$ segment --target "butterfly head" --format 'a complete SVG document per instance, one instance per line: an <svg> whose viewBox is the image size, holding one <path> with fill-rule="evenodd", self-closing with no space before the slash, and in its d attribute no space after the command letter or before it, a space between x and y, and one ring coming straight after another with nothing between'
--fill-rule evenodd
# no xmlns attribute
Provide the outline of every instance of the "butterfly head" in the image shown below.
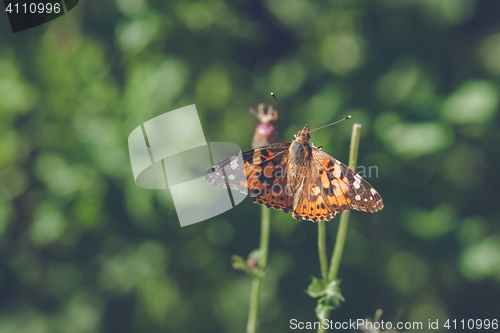
<svg viewBox="0 0 500 333"><path fill-rule="evenodd" d="M296 136L295 134L296 141L303 143L305 143L309 142L310 136L309 132L309 128L307 124L306 124L303 129L298 132Z"/></svg>

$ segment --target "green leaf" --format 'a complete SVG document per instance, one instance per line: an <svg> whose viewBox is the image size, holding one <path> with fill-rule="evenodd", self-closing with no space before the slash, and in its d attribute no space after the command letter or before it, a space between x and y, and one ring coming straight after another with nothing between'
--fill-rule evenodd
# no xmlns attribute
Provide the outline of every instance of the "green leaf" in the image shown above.
<svg viewBox="0 0 500 333"><path fill-rule="evenodd" d="M253 249L248 256L248 259L246 260L259 260L261 256L261 250L259 249Z"/></svg>
<svg viewBox="0 0 500 333"><path fill-rule="evenodd" d="M346 301L340 293L336 293L332 295L326 295L318 299L318 303L315 310L317 316L320 321L326 318L328 318L328 312L340 307L340 302Z"/></svg>
<svg viewBox="0 0 500 333"><path fill-rule="evenodd" d="M335 296L340 296L340 298L341 298L343 302L344 300L341 294L339 285L340 283L340 281L338 280L334 280L329 283L325 289L325 293L328 295Z"/></svg>
<svg viewBox="0 0 500 333"><path fill-rule="evenodd" d="M246 269L246 265L245 260L240 256L234 255L231 257L232 263L232 265L235 270L244 270Z"/></svg>
<svg viewBox="0 0 500 333"><path fill-rule="evenodd" d="M231 257L233 269L243 271L247 274L256 277L260 278L264 275L264 270L261 270L257 265L258 261L255 257L255 251L252 251L247 260L240 256L234 255Z"/></svg>
<svg viewBox="0 0 500 333"><path fill-rule="evenodd" d="M317 316L321 320L327 318L329 311L333 310L340 307L341 302L346 301L342 295L339 287L340 281L336 280L329 282L325 288L323 281L314 277L312 277L313 280L309 286L306 292L308 295L314 298L318 298L319 297L315 311Z"/></svg>
<svg viewBox="0 0 500 333"><path fill-rule="evenodd" d="M324 288L323 281L314 277L312 277L312 281L311 283L306 291L307 294L313 298L317 298L322 296L326 293Z"/></svg>

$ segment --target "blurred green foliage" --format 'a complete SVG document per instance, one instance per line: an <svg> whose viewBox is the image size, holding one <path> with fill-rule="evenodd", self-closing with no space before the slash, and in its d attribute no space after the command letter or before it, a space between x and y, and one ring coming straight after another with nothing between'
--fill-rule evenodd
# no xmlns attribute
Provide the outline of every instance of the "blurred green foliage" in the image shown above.
<svg viewBox="0 0 500 333"><path fill-rule="evenodd" d="M331 315L337 322L372 316L378 307L384 309L384 321L408 320L425 322L429 320L493 318L500 313L500 265L499 156L500 2L491 0L348 0L176 1L117 0L113 1L83 1L67 15L34 29L12 35L6 28L0 34L0 332L243 332L246 322L251 278L231 268L230 255L245 256L258 246L260 208L248 200L229 212L199 224L180 228L169 192L140 189L134 183L127 150L127 135L147 119L180 107L196 103L208 141L230 141L248 150L256 123L248 109L261 103L274 104L268 92L274 91L297 122L316 128L350 114L363 128L358 165L377 166L377 173L365 176L382 194L386 208L375 214L353 212L340 272L342 294L347 301ZM315 301L304 292L312 275L319 275L315 223L295 221L290 214L273 211L269 265L263 285L260 332L288 332L290 319L315 321ZM346 163L351 127L346 122L314 133L312 142ZM291 141L297 130L282 111L277 126L283 141ZM331 251L339 217L327 223Z"/></svg>

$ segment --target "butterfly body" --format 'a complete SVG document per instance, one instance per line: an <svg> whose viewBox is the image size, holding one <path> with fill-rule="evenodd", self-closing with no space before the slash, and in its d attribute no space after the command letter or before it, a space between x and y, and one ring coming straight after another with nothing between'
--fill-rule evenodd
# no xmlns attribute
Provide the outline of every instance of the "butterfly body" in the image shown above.
<svg viewBox="0 0 500 333"><path fill-rule="evenodd" d="M307 143L306 145L297 142L293 142L290 146L288 156L290 156L290 159L288 163L287 170L288 184L291 184L292 188L292 193L295 194L298 190L302 179L304 179L305 175L308 165L310 156L312 152L310 147Z"/></svg>
<svg viewBox="0 0 500 333"><path fill-rule="evenodd" d="M360 176L334 158L309 143L310 137L308 125L298 132L293 141L273 144L247 151L240 156L236 155L217 163L206 172L204 179L214 185L236 189L254 198L254 202L288 213L292 212L294 218L314 221L326 221L332 219L336 213L353 209L371 212L375 212L383 208L382 199L376 190Z"/></svg>

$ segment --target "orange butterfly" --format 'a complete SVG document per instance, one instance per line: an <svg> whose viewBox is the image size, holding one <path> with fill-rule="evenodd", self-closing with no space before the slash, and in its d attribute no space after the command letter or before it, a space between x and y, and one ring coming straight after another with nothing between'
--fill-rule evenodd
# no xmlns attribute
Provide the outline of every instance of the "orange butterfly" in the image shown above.
<svg viewBox="0 0 500 333"><path fill-rule="evenodd" d="M239 155L232 156L212 166L204 175L204 179L214 185L238 190L253 197L254 202L288 213L292 212L294 218L314 221L327 221L333 218L337 213L353 209L370 212L375 212L383 209L383 201L378 192L365 180L359 175L337 160L309 143L310 137L309 129L307 125L295 136L294 141L273 144L247 151Z"/></svg>

